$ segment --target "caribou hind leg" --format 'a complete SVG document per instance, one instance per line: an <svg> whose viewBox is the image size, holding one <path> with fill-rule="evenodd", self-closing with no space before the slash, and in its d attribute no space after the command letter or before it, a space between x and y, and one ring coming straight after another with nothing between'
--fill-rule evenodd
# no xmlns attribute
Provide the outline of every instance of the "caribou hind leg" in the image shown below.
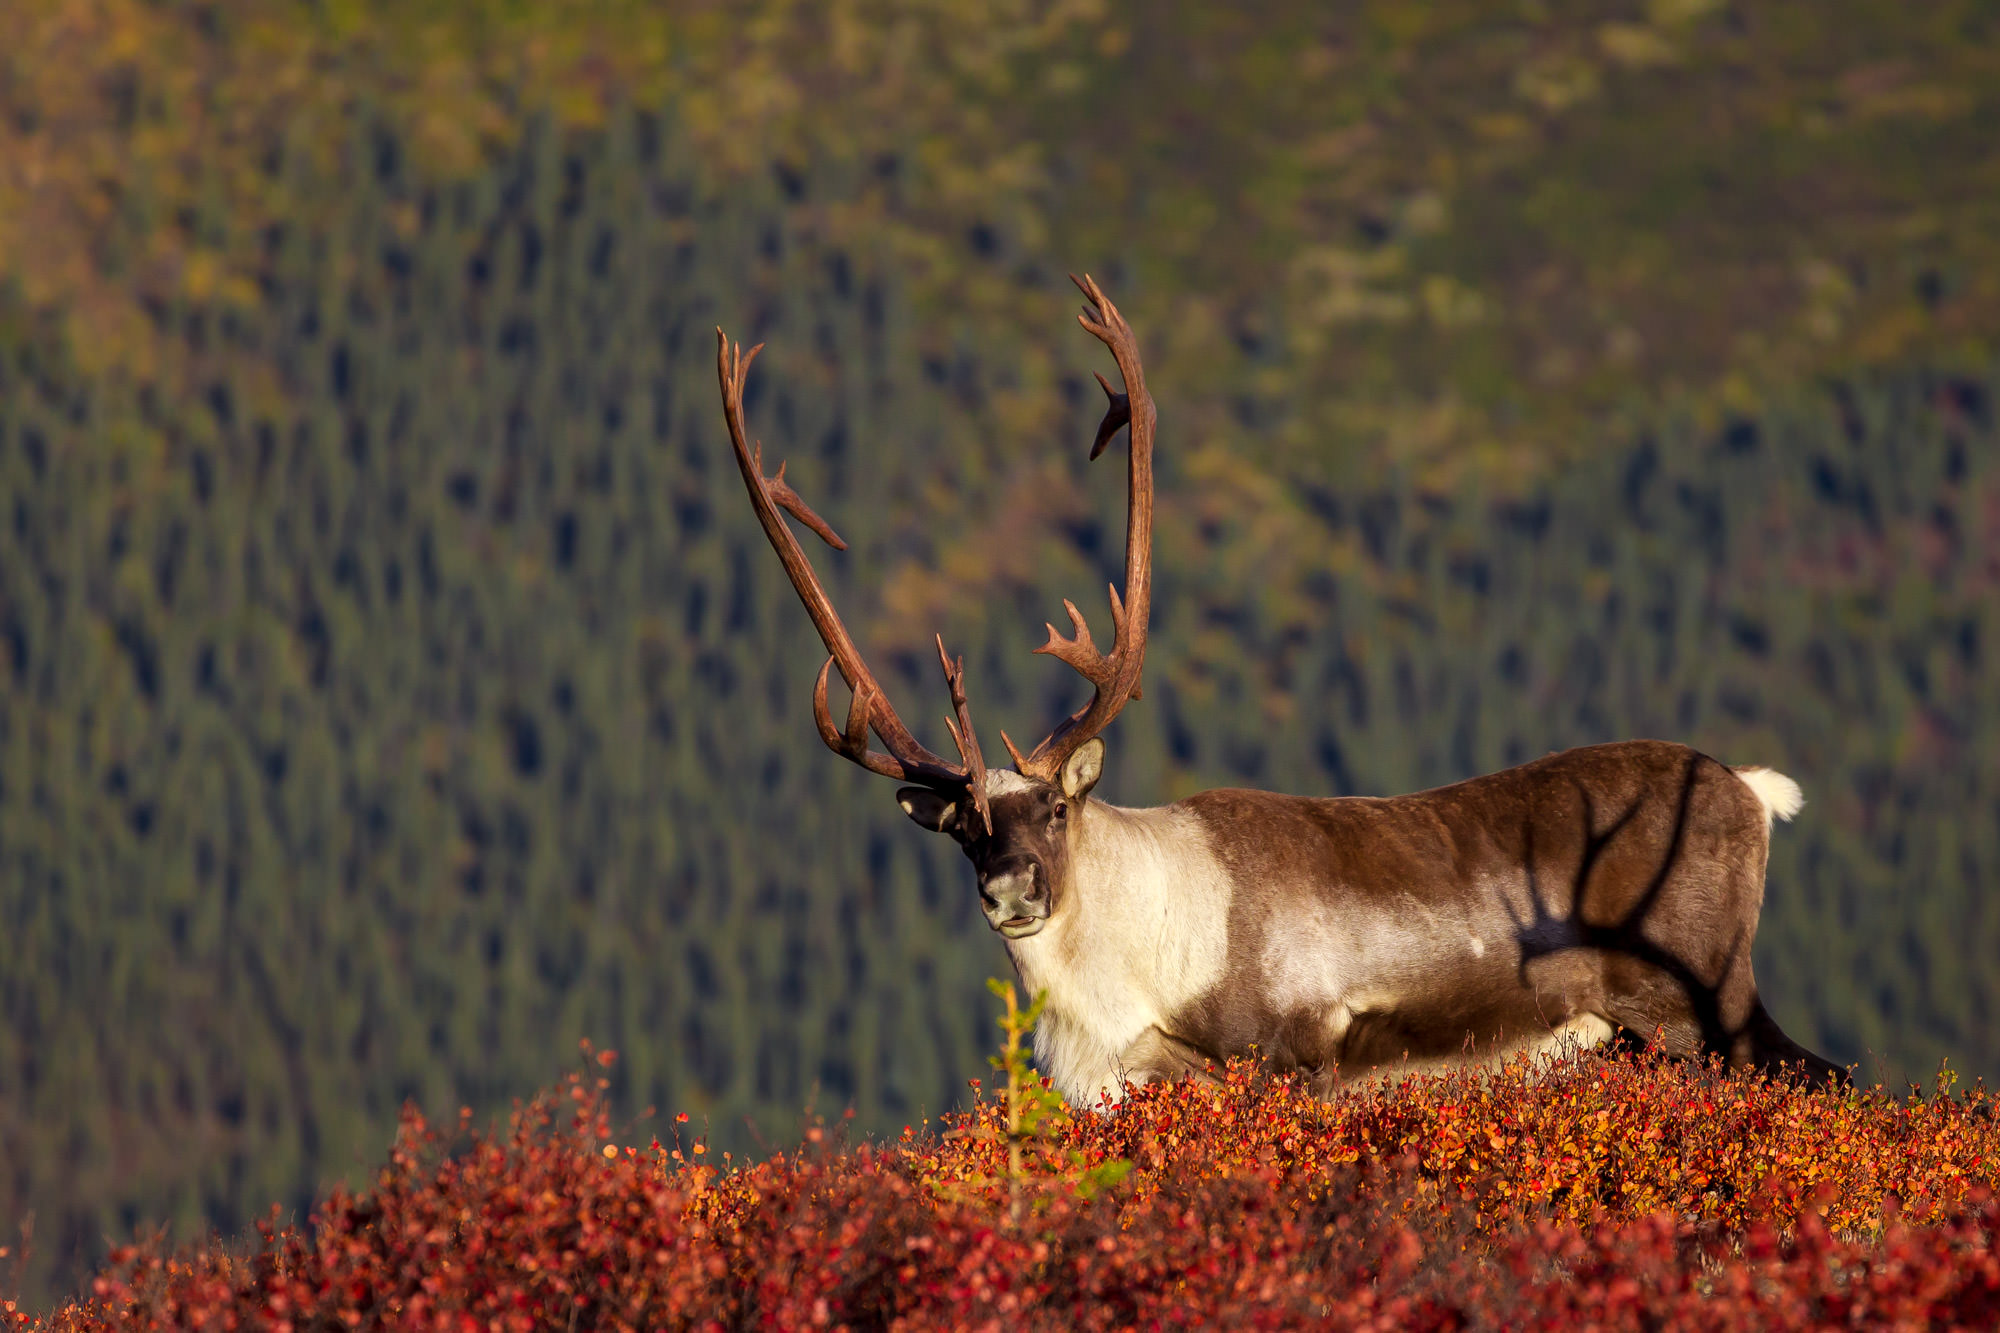
<svg viewBox="0 0 2000 1333"><path fill-rule="evenodd" d="M1634 967L1629 959L1621 959L1623 978L1606 1010L1628 1046L1654 1045L1670 1057L1686 1059L1719 1054L1731 1069L1751 1070L1820 1087L1830 1080L1845 1087L1851 1081L1848 1072L1791 1039L1770 1016L1756 990L1746 955L1718 987L1703 987L1683 968ZM1642 982L1633 975L1640 970L1649 973Z"/></svg>
<svg viewBox="0 0 2000 1333"><path fill-rule="evenodd" d="M1604 925L1585 926L1583 934L1602 951L1607 1015L1627 1034L1679 1058L1720 1055L1731 1069L1749 1070L1818 1085L1849 1082L1847 1072L1789 1038L1765 1010L1754 979L1751 949L1762 907L1772 821L1792 818L1802 803L1796 784L1782 775L1758 768L1730 770L1699 755L1688 769L1680 817L1650 887ZM1730 844L1748 844L1747 855L1727 856Z"/></svg>
<svg viewBox="0 0 2000 1333"><path fill-rule="evenodd" d="M1827 1060L1795 1041L1779 1027L1758 999L1739 1043L1743 1053L1741 1063L1773 1076L1802 1081L1809 1086L1823 1086L1830 1081L1841 1087L1851 1086L1852 1078L1848 1070Z"/></svg>

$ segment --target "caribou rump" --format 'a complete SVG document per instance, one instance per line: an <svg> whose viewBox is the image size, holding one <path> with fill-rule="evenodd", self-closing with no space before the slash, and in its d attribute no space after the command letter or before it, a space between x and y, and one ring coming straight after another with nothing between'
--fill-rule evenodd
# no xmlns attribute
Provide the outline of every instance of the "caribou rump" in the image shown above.
<svg viewBox="0 0 2000 1333"><path fill-rule="evenodd" d="M1579 748L1427 792L1388 798L1313 798L1244 790L1210 790L1163 807L1126 810L1093 797L1105 750L1099 733L1139 691L1149 612L1155 413L1130 325L1087 276L1080 324L1112 352L1124 391L1097 376L1110 402L1089 453L1094 460L1122 429L1130 436L1125 590L1109 589L1113 646L1100 651L1077 607L1065 600L1072 636L1050 628L1042 648L1093 683L1093 697L1025 755L1002 733L1013 767L988 770L972 726L961 663L936 644L949 692L956 762L924 748L904 725L838 616L780 510L840 550L845 544L748 442L743 421L743 382L761 344L746 351L716 330L724 416L754 510L830 653L812 693L816 727L829 748L873 772L903 781L898 804L919 826L954 837L974 867L983 911L1027 986L1048 996L1036 1037L1037 1063L1074 1104L1119 1099L1127 1084L1204 1072L1213 1062L1252 1053L1276 1069L1300 1071L1325 1095L1356 1075L1499 1060L1512 1053L1655 1039L1672 1055L1718 1054L1730 1064L1818 1081L1847 1073L1790 1040L1763 1007L1750 964L1773 820L1791 818L1804 803L1794 781L1765 767L1730 767L1680 744L1639 740ZM844 727L834 724L827 687L836 668L852 694Z"/></svg>

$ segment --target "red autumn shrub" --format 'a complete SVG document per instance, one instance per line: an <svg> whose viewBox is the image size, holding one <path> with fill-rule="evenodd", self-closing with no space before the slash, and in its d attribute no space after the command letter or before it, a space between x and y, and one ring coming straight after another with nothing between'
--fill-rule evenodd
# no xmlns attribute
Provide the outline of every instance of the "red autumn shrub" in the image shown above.
<svg viewBox="0 0 2000 1333"><path fill-rule="evenodd" d="M475 1135L459 1150L410 1110L389 1162L369 1189L329 1196L305 1229L269 1229L248 1249L121 1249L82 1299L45 1318L48 1328L779 1328L1288 1327L1325 1320L1357 1328L2000 1326L2000 1137L1989 1100L1799 1090L1706 1067L1583 1057L1554 1064L1408 1081L1323 1104L1248 1065L1232 1065L1213 1082L1140 1088L1117 1110L1057 1118L1010 1140L1004 1098L984 1098L938 1133L840 1150L819 1140L751 1165L716 1167L703 1151L612 1146L601 1081L579 1075L517 1112L506 1136Z"/></svg>

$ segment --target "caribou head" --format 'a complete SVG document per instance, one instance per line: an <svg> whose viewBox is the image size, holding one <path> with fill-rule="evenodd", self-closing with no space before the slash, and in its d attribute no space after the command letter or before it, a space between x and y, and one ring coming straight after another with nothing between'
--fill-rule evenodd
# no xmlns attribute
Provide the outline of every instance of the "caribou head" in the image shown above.
<svg viewBox="0 0 2000 1333"><path fill-rule="evenodd" d="M1124 381L1123 393L1097 375L1109 402L1088 456L1098 458L1122 428L1130 433L1129 500L1125 593L1108 588L1114 635L1110 651L1100 651L1075 604L1063 602L1074 632L1067 639L1050 624L1046 643L1034 651L1065 661L1094 685L1093 697L1025 756L1002 731L1013 770L987 770L966 703L962 660L949 656L940 635L935 643L954 709L946 723L960 758L954 763L925 748L909 733L866 664L779 511L788 512L837 550L846 544L785 482L783 464L773 477L763 474L760 445L747 442L741 397L748 368L763 344L743 351L718 330L718 364L727 426L754 509L830 653L815 686L813 704L818 731L829 748L870 771L911 783L898 790L898 805L919 826L955 837L976 871L983 910L992 928L1012 941L1036 935L1060 906L1077 818L1102 769L1104 743L1098 736L1129 700L1139 696L1149 610L1155 414L1131 328L1092 279L1071 277L1089 302L1078 322L1111 350ZM845 727L835 726L828 700L829 675L837 668L852 694ZM882 741L887 753L871 749L870 732Z"/></svg>
<svg viewBox="0 0 2000 1333"><path fill-rule="evenodd" d="M966 800L922 786L905 787L898 792L899 806L920 826L956 838L976 871L982 908L992 928L1009 939L1024 939L1037 934L1060 905L1068 875L1073 835L1083 822L1078 816L1101 771L1105 743L1091 737L1065 761L1053 781L1005 770L988 773L985 790L992 819L990 829Z"/></svg>

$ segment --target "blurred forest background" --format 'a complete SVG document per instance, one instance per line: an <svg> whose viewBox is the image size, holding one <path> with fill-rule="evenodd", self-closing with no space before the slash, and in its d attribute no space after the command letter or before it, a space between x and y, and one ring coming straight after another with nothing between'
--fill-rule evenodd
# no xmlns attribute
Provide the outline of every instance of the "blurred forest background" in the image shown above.
<svg viewBox="0 0 2000 1333"><path fill-rule="evenodd" d="M881 783L822 750L809 717L819 646L750 514L719 417L712 328L771 343L750 384L750 426L854 549L814 558L908 718L943 745L931 631L964 653L981 724L1036 735L1079 700L1073 675L1029 653L1065 594L1093 611L1122 561L1122 462L1085 467L1103 352L1074 326L1066 269L1095 272L1134 324L1161 412L1157 598L1145 697L1113 728L1105 795L1135 805L1230 782L1325 794L1415 790L1583 742L1658 735L1791 773L1811 802L1776 838L1757 968L1786 1029L1871 1078L2000 1073L2000 135L2000 10L1982 0L1651 0L1641 3L743 0L739 3L15 0L0 8L0 1236L0 1283L44 1300L137 1226L234 1229L377 1161L403 1100L493 1114L570 1066L581 1036L618 1049L621 1105L688 1111L732 1151L790 1141L808 1107L880 1133L953 1105L993 1037L984 979L1007 969L954 847L910 828Z"/></svg>

